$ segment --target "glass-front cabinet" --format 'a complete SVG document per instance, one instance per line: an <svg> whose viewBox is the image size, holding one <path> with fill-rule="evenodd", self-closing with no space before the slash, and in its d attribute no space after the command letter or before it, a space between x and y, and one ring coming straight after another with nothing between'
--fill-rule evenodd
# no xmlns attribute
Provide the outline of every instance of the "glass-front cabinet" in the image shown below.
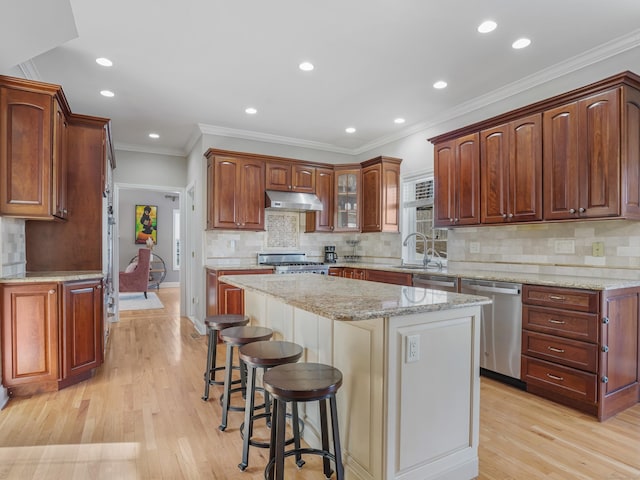
<svg viewBox="0 0 640 480"><path fill-rule="evenodd" d="M334 231L360 231L361 187L361 169L359 164L355 165L343 166L335 168L335 220Z"/></svg>

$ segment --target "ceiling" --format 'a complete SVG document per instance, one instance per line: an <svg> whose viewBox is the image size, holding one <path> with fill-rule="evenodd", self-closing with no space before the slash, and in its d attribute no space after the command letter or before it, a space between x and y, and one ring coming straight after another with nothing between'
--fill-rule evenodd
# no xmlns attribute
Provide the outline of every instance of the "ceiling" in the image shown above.
<svg viewBox="0 0 640 480"><path fill-rule="evenodd" d="M413 131L445 121L478 98L510 88L511 92L530 87L532 80L546 81L640 45L640 2L636 0L482 0L363 0L308 2L297 0L183 0L179 2L168 0L55 0L57 11L32 9L41 0L2 1L3 18L0 42L6 50L0 52L0 72L21 71L26 77L62 85L73 112L111 118L115 148L185 155L201 132L288 143L343 153L359 153L376 144L396 139ZM498 22L498 28L490 34L479 34L475 28L487 18ZM523 35L533 41L527 49L513 50L512 42ZM311 61L316 67L311 73L297 69L301 61ZM105 56L114 62L111 68L100 67L94 59ZM438 80L445 80L449 87L438 91L431 86ZM105 88L116 93L112 99L98 93ZM244 113L249 105L259 110L254 116ZM31 13L26 18L10 10L22 9ZM398 116L407 120L402 126L393 122ZM628 69L640 72L640 60ZM41 12L39 23L33 21L34 11ZM159 133L160 139L149 139L149 132ZM350 125L357 129L352 135L344 131ZM27 45L23 50L12 45Z"/></svg>

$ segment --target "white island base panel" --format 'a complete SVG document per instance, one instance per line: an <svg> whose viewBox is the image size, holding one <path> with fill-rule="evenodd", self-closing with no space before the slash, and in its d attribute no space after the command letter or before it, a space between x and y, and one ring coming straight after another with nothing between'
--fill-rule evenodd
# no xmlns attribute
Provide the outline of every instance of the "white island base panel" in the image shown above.
<svg viewBox="0 0 640 480"><path fill-rule="evenodd" d="M350 480L381 480L472 479L478 475L479 407L479 356L480 306L475 306L356 321L336 321L289 305L278 299L258 292L247 290L245 294L245 313L251 317L251 324L265 326L274 329L274 339L292 341L304 347L303 361L331 364L343 372L343 384L337 394L339 424L346 478ZM320 447L318 407L315 403L300 405L300 414L305 423L304 440L316 449ZM414 346L411 356L408 348L410 343Z"/></svg>

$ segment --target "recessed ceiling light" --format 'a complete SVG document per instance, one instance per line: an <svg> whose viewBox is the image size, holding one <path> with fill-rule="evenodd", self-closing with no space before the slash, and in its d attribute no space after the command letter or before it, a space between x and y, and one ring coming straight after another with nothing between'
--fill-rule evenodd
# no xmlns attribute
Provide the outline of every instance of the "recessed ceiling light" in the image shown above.
<svg viewBox="0 0 640 480"><path fill-rule="evenodd" d="M245 109L245 113L250 114L248 115L253 115L257 113L257 109L253 107L249 107Z"/></svg>
<svg viewBox="0 0 640 480"><path fill-rule="evenodd" d="M149 135L148 136L153 139L159 139L160 137L160 135L156 133L149 133Z"/></svg>
<svg viewBox="0 0 640 480"><path fill-rule="evenodd" d="M399 124L401 124L405 123L405 119L403 118L396 118L395 120L394 118L394 123Z"/></svg>
<svg viewBox="0 0 640 480"><path fill-rule="evenodd" d="M96 63L97 63L102 66L109 67L113 66L113 62L107 58L103 57L101 57L96 59Z"/></svg>
<svg viewBox="0 0 640 480"><path fill-rule="evenodd" d="M113 97L115 96L114 92L107 90L103 90L99 93L102 95L106 97Z"/></svg>
<svg viewBox="0 0 640 480"><path fill-rule="evenodd" d="M516 49L520 49L528 47L531 43L531 40L527 38L521 38L512 43L512 48Z"/></svg>
<svg viewBox="0 0 640 480"><path fill-rule="evenodd" d="M308 62L303 62L299 64L299 69L303 71L311 71L314 69L314 65L312 63Z"/></svg>
<svg viewBox="0 0 640 480"><path fill-rule="evenodd" d="M447 82L443 81L438 81L433 84L433 86L434 88L439 89L443 89L447 87Z"/></svg>
<svg viewBox="0 0 640 480"><path fill-rule="evenodd" d="M478 26L477 31L481 33L488 33L496 29L497 25L497 23L491 20L487 20L482 23Z"/></svg>
<svg viewBox="0 0 640 480"><path fill-rule="evenodd" d="M345 130L345 132L351 134L356 132L356 129L353 127L347 127Z"/></svg>

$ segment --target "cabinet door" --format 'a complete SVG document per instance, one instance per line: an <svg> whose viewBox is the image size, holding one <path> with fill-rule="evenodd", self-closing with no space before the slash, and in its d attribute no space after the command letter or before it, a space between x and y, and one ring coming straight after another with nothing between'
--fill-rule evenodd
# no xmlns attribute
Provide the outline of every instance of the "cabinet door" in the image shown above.
<svg viewBox="0 0 640 480"><path fill-rule="evenodd" d="M235 203L238 207L240 228L248 230L264 230L264 211L265 207L264 180L264 163L257 160L243 160L240 164L239 177L236 182Z"/></svg>
<svg viewBox="0 0 640 480"><path fill-rule="evenodd" d="M89 372L102 364L102 322L103 290L101 281L93 281L73 282L63 284L62 346L62 376L64 383L72 382L72 377L80 376Z"/></svg>
<svg viewBox="0 0 640 480"><path fill-rule="evenodd" d="M68 215L67 196L68 155L67 150L67 142L68 126L65 114L57 100L54 101L53 146L52 169L52 185L54 190L52 197L54 203L52 211L54 216L62 219L66 219Z"/></svg>
<svg viewBox="0 0 640 480"><path fill-rule="evenodd" d="M435 145L434 150L434 226L439 227L448 227L453 225L453 220L455 217L455 179L456 169L455 162L456 148L455 141L454 140Z"/></svg>
<svg viewBox="0 0 640 480"><path fill-rule="evenodd" d="M230 285L223 282L218 283L218 294L219 306L221 314L244 314L244 289Z"/></svg>
<svg viewBox="0 0 640 480"><path fill-rule="evenodd" d="M58 304L57 283L45 284L6 284L1 286L2 298L2 355L3 383L7 388L18 387L31 388L33 392L56 390L59 375L58 346L59 342L58 331Z"/></svg>
<svg viewBox="0 0 640 480"><path fill-rule="evenodd" d="M542 119L541 114L536 114L510 123L510 153L509 176L509 189L507 218L513 221L534 221L542 219Z"/></svg>
<svg viewBox="0 0 640 480"><path fill-rule="evenodd" d="M336 169L334 174L335 176L335 199L334 208L335 214L334 231L360 231L360 220L359 211L360 207L361 173L361 169Z"/></svg>
<svg viewBox="0 0 640 480"><path fill-rule="evenodd" d="M296 192L307 193L316 193L316 168L311 166L293 163L292 168L292 190Z"/></svg>
<svg viewBox="0 0 640 480"><path fill-rule="evenodd" d="M51 216L52 178L52 96L2 87L0 91L0 162L1 181L0 186L0 214L28 218L46 218Z"/></svg>
<svg viewBox="0 0 640 480"><path fill-rule="evenodd" d="M362 224L362 232L380 232L381 228L382 186L382 165L378 164L363 168L362 173Z"/></svg>
<svg viewBox="0 0 640 480"><path fill-rule="evenodd" d="M497 127L482 131L480 136L481 142L481 188L482 194L481 223L502 223L508 220L509 155L509 125L505 124Z"/></svg>
<svg viewBox="0 0 640 480"><path fill-rule="evenodd" d="M238 206L236 203L236 191L237 187L236 180L239 176L239 168L238 159L214 157L213 176L213 227L218 228L237 229L240 223L237 211Z"/></svg>
<svg viewBox="0 0 640 480"><path fill-rule="evenodd" d="M288 191L292 189L292 168L290 163L280 162L267 162L265 168L266 168L265 175L266 181L265 188L269 190Z"/></svg>
<svg viewBox="0 0 640 480"><path fill-rule="evenodd" d="M577 102L544 111L543 117L544 155L543 165L545 178L544 185L544 220L575 218L579 207L579 189L577 176L578 168L578 125Z"/></svg>
<svg viewBox="0 0 640 480"><path fill-rule="evenodd" d="M318 231L331 232L334 228L334 173L333 169L327 168L316 168L316 193L323 205L323 210L320 212L306 212L306 223L305 232L311 232Z"/></svg>
<svg viewBox="0 0 640 480"><path fill-rule="evenodd" d="M215 214L216 206L214 198L215 185L214 172L214 158L207 158L207 171L206 175L207 183L207 210L206 229L209 230L214 228L215 224Z"/></svg>
<svg viewBox="0 0 640 480"><path fill-rule="evenodd" d="M621 177L622 183L621 200L622 215L626 218L636 220L640 219L640 95L640 91L629 87L624 87L622 91L623 121L621 135Z"/></svg>
<svg viewBox="0 0 640 480"><path fill-rule="evenodd" d="M579 139L578 146L579 164L578 173L580 181L579 208L582 213L581 217L603 217L619 215L619 206L620 164L619 160L620 146L619 90L617 89L578 101L579 119Z"/></svg>

